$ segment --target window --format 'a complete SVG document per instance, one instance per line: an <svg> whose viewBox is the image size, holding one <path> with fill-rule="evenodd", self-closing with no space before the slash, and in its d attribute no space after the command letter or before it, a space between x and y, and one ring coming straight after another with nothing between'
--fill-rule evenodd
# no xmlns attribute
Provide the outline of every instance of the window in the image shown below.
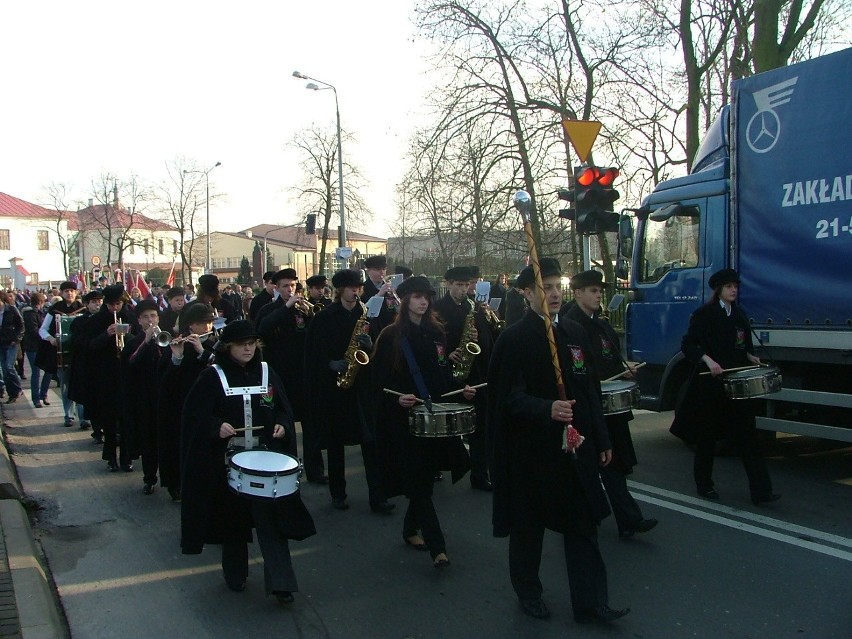
<svg viewBox="0 0 852 639"><path fill-rule="evenodd" d="M173 240L173 249L172 251L173 255L177 255L178 253L178 242L177 240Z"/></svg>
<svg viewBox="0 0 852 639"><path fill-rule="evenodd" d="M130 244L129 251L131 255L135 255L136 242L133 242Z"/></svg>
<svg viewBox="0 0 852 639"><path fill-rule="evenodd" d="M143 245L144 247L144 252L147 256L150 250L150 243L148 238L146 238Z"/></svg>
<svg viewBox="0 0 852 639"><path fill-rule="evenodd" d="M7 229L0 229L0 250L10 250L10 231Z"/></svg>
<svg viewBox="0 0 852 639"><path fill-rule="evenodd" d="M160 255L164 255L164 240L159 238L158 243L158 251Z"/></svg>
<svg viewBox="0 0 852 639"><path fill-rule="evenodd" d="M695 206L677 206L677 210L667 218L654 221L654 213L662 213L669 207L664 207L652 213L645 226L644 236L642 238L642 264L638 278L642 282L655 282L661 279L665 273L671 270L694 267L698 265L699 242L699 209Z"/></svg>
<svg viewBox="0 0 852 639"><path fill-rule="evenodd" d="M49 232L45 230L37 230L37 246L38 250L49 250Z"/></svg>

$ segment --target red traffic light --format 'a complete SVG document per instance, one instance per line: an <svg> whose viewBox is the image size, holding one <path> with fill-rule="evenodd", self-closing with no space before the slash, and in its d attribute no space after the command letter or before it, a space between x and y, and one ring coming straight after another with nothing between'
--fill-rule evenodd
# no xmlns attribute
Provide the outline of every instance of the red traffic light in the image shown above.
<svg viewBox="0 0 852 639"><path fill-rule="evenodd" d="M586 187L592 185L599 175L598 169L594 167L586 167L579 170L576 174L575 181L582 186Z"/></svg>
<svg viewBox="0 0 852 639"><path fill-rule="evenodd" d="M613 167L609 167L611 168L600 169L600 174L597 180L600 185L604 187L608 187L612 185L614 181L619 175L619 170Z"/></svg>

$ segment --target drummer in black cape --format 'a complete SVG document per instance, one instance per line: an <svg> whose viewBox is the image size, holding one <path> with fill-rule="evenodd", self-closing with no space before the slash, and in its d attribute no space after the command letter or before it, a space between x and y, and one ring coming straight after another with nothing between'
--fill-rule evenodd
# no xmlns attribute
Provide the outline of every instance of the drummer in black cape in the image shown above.
<svg viewBox="0 0 852 639"><path fill-rule="evenodd" d="M620 341L614 329L600 314L600 307L604 285L602 272L589 270L577 274L569 280L575 302L566 307L561 316L575 321L583 327L589 337L597 379L607 379L622 372L624 378L632 377L633 373L625 370L625 365L621 356ZM613 449L612 462L599 470L618 528L620 538L625 539L632 537L637 533L647 532L656 526L658 521L652 518L645 519L641 510L627 488L626 477L632 472L637 460L628 424L633 418L632 411L604 416Z"/></svg>
<svg viewBox="0 0 852 639"><path fill-rule="evenodd" d="M409 431L409 411L418 403L418 399L441 401L441 394L464 387L463 397L469 401L475 397L476 390L453 379L444 329L434 316L431 308L435 293L426 277L414 276L402 282L396 290L401 300L396 320L382 331L377 341L371 365L378 414L376 429L380 471L387 496L405 494L410 500L404 519L402 533L405 543L413 548L430 552L435 568L449 566L445 540L432 499L435 472L443 469L452 471L453 483L459 480L469 471L469 458L460 436L438 437L417 437ZM409 363L409 357L416 365L416 372ZM385 393L386 388L402 394Z"/></svg>
<svg viewBox="0 0 852 639"><path fill-rule="evenodd" d="M739 452L748 478L751 499L755 505L775 501L781 497L774 492L756 429L754 400L729 398L720 379L724 369L760 364L760 359L755 355L749 321L737 303L740 281L738 273L732 269L722 269L711 276L708 283L714 294L709 302L695 311L691 317L688 330L682 341L682 351L686 358L695 365L675 414L672 433L695 445L694 476L698 495L710 499L719 499L712 477L716 440L727 437ZM699 374L709 370L709 374Z"/></svg>
<svg viewBox="0 0 852 639"><path fill-rule="evenodd" d="M333 508L340 510L348 509L345 472L345 446L360 445L369 495L370 508L373 512L387 514L394 508L384 497L377 465L375 435L371 426L370 413L371 387L367 365L361 366L354 360L359 349L369 356L372 346L365 310L358 297L362 289L361 271L346 269L336 272L332 279L335 299L329 306L314 316L307 332L305 353L306 395L316 400L311 403L311 418L316 425L321 447L327 450L329 487ZM344 378L351 380L347 388L339 387L338 380Z"/></svg>
<svg viewBox="0 0 852 639"><path fill-rule="evenodd" d="M226 395L219 373L220 369L230 388L260 388L266 371L268 383L265 392L249 394L252 425L264 427L260 434L260 444L270 450L297 457L297 447L293 417L284 389L276 373L262 362L257 333L249 320L236 320L223 329L216 347L216 365L203 370L187 396L183 415L181 445L182 472L181 545L183 554L200 554L205 543L222 544L222 565L225 582L231 590L239 592L245 590L248 571L248 542L252 540L251 528L255 528L263 557L266 595L274 594L279 603L291 603L298 586L291 559L288 539L302 540L316 533L314 523L298 492L275 499L251 498L234 493L228 488L225 464L229 440L245 425L244 398L241 394Z"/></svg>
<svg viewBox="0 0 852 639"><path fill-rule="evenodd" d="M538 575L545 528L562 534L574 618L577 623L610 622L630 612L609 608L606 569L597 542L597 525L610 511L599 480L599 468L611 462L611 447L598 394L589 366L591 347L585 331L575 321L556 317L562 302L561 268L557 259L540 259L545 301L551 317L567 400L560 400L542 310L542 294L536 286L533 267L525 267L516 281L531 307L520 321L504 329L495 343L489 374L489 441L492 447L493 532L496 537L509 536L509 566L512 585L525 615L543 619L551 614L542 597L543 587ZM572 424L585 439L572 455L563 448L567 424Z"/></svg>

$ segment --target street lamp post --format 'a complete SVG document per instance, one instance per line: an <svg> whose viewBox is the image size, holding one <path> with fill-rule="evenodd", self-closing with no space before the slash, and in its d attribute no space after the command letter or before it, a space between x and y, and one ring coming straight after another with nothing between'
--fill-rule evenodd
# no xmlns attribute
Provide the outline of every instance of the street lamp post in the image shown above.
<svg viewBox="0 0 852 639"><path fill-rule="evenodd" d="M337 141L338 145L338 177L339 199L340 230L339 235L339 247L343 248L347 246L345 218L344 199L343 169L342 150L342 135L338 96L336 89L333 85L318 79L310 77L295 70L292 74L295 78L314 81L306 85L306 88L313 90L321 90L330 89L334 92L336 111ZM345 269L348 265L348 258L340 256L341 266ZM322 87L318 86L314 82L323 85Z"/></svg>
<svg viewBox="0 0 852 639"><path fill-rule="evenodd" d="M206 189L206 259L205 272L208 273L212 272L211 257L210 230L210 218L209 195L209 174L212 170L221 165L217 160L216 164L205 171L197 170L184 170L184 174L195 173L203 173L205 177Z"/></svg>

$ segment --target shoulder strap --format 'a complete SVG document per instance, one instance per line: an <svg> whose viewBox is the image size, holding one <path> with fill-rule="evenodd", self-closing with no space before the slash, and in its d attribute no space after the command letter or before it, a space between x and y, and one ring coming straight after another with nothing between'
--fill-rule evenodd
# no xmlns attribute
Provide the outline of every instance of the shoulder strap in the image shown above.
<svg viewBox="0 0 852 639"><path fill-rule="evenodd" d="M417 387L419 394L424 401L424 403L431 412L431 398L419 367L417 363L407 336L403 336L401 341L403 350L411 373Z"/></svg>

